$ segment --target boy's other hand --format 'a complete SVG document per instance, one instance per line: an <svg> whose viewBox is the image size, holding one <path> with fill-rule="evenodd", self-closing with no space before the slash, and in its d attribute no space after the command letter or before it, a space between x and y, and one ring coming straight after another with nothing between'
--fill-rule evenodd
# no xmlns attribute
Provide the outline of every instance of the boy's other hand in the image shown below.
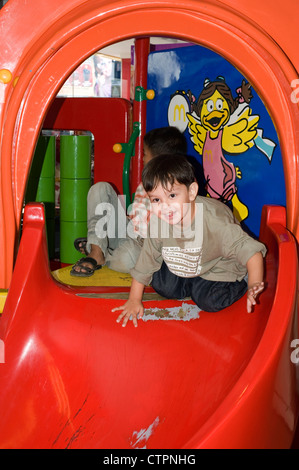
<svg viewBox="0 0 299 470"><path fill-rule="evenodd" d="M143 315L144 310L142 302L138 300L131 300L129 299L123 306L112 309L112 313L118 310L122 310L122 312L118 317L116 321L118 323L122 322L122 326L125 327L127 323L131 316L132 316L132 320L135 327L139 326L138 325L137 319L140 319Z"/></svg>
<svg viewBox="0 0 299 470"><path fill-rule="evenodd" d="M247 312L250 313L252 312L252 308L255 304L256 306L256 299L259 294L264 290L264 282L257 282L250 286L248 287L247 296Z"/></svg>

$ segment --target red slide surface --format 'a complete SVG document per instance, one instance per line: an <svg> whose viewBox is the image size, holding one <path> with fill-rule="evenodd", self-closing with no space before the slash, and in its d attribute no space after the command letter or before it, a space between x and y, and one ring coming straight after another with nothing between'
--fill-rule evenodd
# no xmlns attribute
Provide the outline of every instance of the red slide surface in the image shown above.
<svg viewBox="0 0 299 470"><path fill-rule="evenodd" d="M267 245L266 270L266 288L252 314L246 313L246 298L242 299L231 307L217 313L200 312L199 318L188 321L140 321L137 329L130 322L125 329L116 323L117 312L112 314L111 309L122 304L123 300L78 297L78 290L60 284L53 279L48 265L43 206L33 203L25 208L23 233L11 285L0 324L0 335L5 347L5 361L0 366L0 448L165 448L268 448L289 447L292 441L297 413L295 377L295 365L291 359L291 340L299 337L295 326L298 273L296 246L293 236L285 229L285 211L283 207L266 206L263 211L260 238ZM159 306L181 305L180 301L159 301ZM144 304L148 308L157 306L157 301L149 301Z"/></svg>

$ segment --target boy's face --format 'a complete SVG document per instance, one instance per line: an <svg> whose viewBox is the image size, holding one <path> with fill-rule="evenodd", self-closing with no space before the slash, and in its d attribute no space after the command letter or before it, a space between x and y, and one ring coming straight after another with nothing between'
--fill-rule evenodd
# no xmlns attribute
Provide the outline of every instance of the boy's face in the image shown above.
<svg viewBox="0 0 299 470"><path fill-rule="evenodd" d="M149 148L145 143L143 146L143 161L144 167L153 157L153 156Z"/></svg>
<svg viewBox="0 0 299 470"><path fill-rule="evenodd" d="M160 218L164 220L171 225L182 224L185 219L186 221L189 216L191 221L193 219L195 206L195 199L197 195L198 187L196 182L192 183L189 188L182 184L175 182L173 186L169 185L170 186L166 189L159 183L152 191L148 193L151 203L152 211Z"/></svg>

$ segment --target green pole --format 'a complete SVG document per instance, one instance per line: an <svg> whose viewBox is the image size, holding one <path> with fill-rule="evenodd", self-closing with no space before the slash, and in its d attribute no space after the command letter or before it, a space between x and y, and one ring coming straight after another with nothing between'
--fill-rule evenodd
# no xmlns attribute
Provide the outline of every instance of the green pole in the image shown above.
<svg viewBox="0 0 299 470"><path fill-rule="evenodd" d="M133 199L130 192L130 171L131 159L134 154L135 150L135 144L136 140L140 133L140 122L133 122L133 131L128 143L118 143L113 146L114 151L117 153L125 153L123 168L122 182L123 188L123 194L125 195L126 205L126 209L130 205Z"/></svg>
<svg viewBox="0 0 299 470"><path fill-rule="evenodd" d="M133 122L133 131L129 141L125 149L125 155L123 169L123 192L126 197L126 209L131 204L132 200L130 192L130 182L129 184L130 176L130 170L131 158L134 154L135 144L136 140L140 133L140 124L137 122Z"/></svg>
<svg viewBox="0 0 299 470"><path fill-rule="evenodd" d="M62 263L72 264L76 262L82 255L75 250L73 243L77 237L87 237L87 196L91 183L91 136L87 135L61 135L60 140L60 259Z"/></svg>

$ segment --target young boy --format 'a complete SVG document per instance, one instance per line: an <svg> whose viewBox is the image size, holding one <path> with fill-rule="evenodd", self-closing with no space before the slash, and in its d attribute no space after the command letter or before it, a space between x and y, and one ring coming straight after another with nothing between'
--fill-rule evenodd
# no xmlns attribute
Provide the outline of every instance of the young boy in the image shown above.
<svg viewBox="0 0 299 470"><path fill-rule="evenodd" d="M105 182L98 182L91 187L87 197L88 234L87 239L79 239L75 241L76 248L83 254L88 255L79 260L72 268L70 275L85 277L93 275L94 271L105 264L111 269L128 274L137 261L142 245L144 236L146 236L150 202L141 182L137 187L133 203L127 215L116 193L110 184ZM164 127L151 130L146 133L143 140L144 150L144 165L153 158L160 154L186 153L187 143L183 134L176 127Z"/></svg>
<svg viewBox="0 0 299 470"><path fill-rule="evenodd" d="M139 258L131 273L133 278L128 301L121 307L112 310L123 310L117 319L125 327L131 315L133 323L137 327L137 319L143 316L142 297L145 286L151 282L152 287L164 297L181 299L189 296L202 309L208 311L218 311L232 304L247 292L247 311L251 312L252 306L256 304L256 297L264 289L263 274L263 258L266 252L265 246L245 233L227 206L215 199L197 196L198 187L192 167L185 157L178 155L169 156L161 155L149 162L143 171L142 182L151 202L152 214L149 225L149 236L145 239ZM248 282L244 279L248 273Z"/></svg>

